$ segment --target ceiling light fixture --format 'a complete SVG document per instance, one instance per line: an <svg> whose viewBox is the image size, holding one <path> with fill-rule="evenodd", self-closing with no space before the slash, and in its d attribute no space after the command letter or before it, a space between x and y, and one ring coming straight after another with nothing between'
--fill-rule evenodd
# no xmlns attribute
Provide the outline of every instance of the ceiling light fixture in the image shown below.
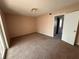
<svg viewBox="0 0 79 59"><path fill-rule="evenodd" d="M31 10L33 14L37 14L38 9L36 8L32 8L32 10Z"/></svg>

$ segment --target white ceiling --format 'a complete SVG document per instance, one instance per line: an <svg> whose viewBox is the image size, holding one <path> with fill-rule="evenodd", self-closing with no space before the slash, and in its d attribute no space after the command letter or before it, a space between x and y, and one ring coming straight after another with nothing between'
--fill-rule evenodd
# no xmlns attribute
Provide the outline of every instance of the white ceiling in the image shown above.
<svg viewBox="0 0 79 59"><path fill-rule="evenodd" d="M1 3L1 8L6 12L11 13L15 13L23 15L32 16L34 15L35 16L44 14L50 12L51 10L54 11L62 7L67 6L73 4L77 2L79 2L79 0L2 0ZM38 8L38 9L37 13L33 14L35 13L32 13L31 9L33 8Z"/></svg>

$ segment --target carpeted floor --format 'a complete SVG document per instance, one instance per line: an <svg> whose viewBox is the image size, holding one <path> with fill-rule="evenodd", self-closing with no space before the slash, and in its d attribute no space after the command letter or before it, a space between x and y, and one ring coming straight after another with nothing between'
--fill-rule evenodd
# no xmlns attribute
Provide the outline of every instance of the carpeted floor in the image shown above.
<svg viewBox="0 0 79 59"><path fill-rule="evenodd" d="M24 36L12 39L11 45L12 43L11 48L8 49L10 50L8 50L6 59L79 59L79 47L73 46L70 45L58 39L51 38L37 33L35 33L33 34Z"/></svg>

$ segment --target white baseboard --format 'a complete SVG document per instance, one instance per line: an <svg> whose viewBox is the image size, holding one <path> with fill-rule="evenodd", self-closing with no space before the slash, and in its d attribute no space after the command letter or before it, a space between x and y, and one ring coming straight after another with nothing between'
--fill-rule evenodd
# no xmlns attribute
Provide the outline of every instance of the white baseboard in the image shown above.
<svg viewBox="0 0 79 59"><path fill-rule="evenodd" d="M79 45L79 43L75 43L78 45Z"/></svg>
<svg viewBox="0 0 79 59"><path fill-rule="evenodd" d="M2 59L5 59L7 50L6 48L2 55Z"/></svg>
<svg viewBox="0 0 79 59"><path fill-rule="evenodd" d="M38 33L51 37L53 37L53 35L49 35L44 33L38 32L36 33Z"/></svg>

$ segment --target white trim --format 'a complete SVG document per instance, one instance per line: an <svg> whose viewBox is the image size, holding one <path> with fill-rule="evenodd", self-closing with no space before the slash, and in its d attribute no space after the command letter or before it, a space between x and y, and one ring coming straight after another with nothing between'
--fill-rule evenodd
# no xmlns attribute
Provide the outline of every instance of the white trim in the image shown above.
<svg viewBox="0 0 79 59"><path fill-rule="evenodd" d="M5 49L2 55L2 59L6 58L5 57L6 52L5 54L6 50L7 49Z"/></svg>
<svg viewBox="0 0 79 59"><path fill-rule="evenodd" d="M1 17L0 22L1 28L4 36L5 44L6 48L10 48L9 47L6 35L3 23L2 18L0 13L0 19Z"/></svg>
<svg viewBox="0 0 79 59"><path fill-rule="evenodd" d="M1 40L2 38L1 42L2 40L1 44L3 48L2 51L1 55L2 59L6 58L5 57L7 47L8 49L9 47L6 35L3 22L2 19L2 15L0 10L0 25L2 34L1 32Z"/></svg>
<svg viewBox="0 0 79 59"><path fill-rule="evenodd" d="M57 16L64 15L68 13L58 13L53 15L54 17Z"/></svg>

